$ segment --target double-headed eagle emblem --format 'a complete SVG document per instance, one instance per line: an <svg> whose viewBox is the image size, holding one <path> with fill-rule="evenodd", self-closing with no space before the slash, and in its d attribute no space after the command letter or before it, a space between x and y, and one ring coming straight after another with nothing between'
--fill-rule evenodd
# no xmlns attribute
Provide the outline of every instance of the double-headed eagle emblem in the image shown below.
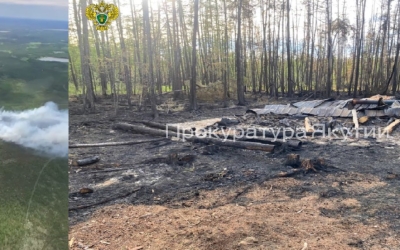
<svg viewBox="0 0 400 250"><path fill-rule="evenodd" d="M119 15L119 11L118 7L113 4L106 4L103 0L98 4L90 4L86 9L86 17L90 20L92 20L97 30L103 31L108 30L108 26L110 25L111 21L113 21L117 19Z"/></svg>

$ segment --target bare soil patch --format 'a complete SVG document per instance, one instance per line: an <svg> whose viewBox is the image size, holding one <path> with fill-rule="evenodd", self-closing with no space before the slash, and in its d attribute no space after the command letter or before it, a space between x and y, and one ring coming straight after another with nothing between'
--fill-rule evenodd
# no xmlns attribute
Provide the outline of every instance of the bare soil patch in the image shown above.
<svg viewBox="0 0 400 250"><path fill-rule="evenodd" d="M280 149L273 153L167 140L130 145L78 148L70 148L70 249L288 249L400 249L400 168L399 132L395 131L391 139L366 139L330 140L326 138L304 138L301 150L295 152L303 159L324 158L328 167L315 171L302 172L291 177L278 177L282 171L289 171L293 168L285 165L287 154L293 153L289 148ZM84 114L78 101L70 101L70 144L97 143L155 139L151 136L134 134L112 129L112 125L117 122L136 123L143 120L151 120L151 114L122 106L119 116L114 116L110 99L101 99L97 107L98 113ZM246 107L219 108L219 104L200 104L201 108L197 113L182 111L183 103L170 101L160 106L160 123L177 123L213 119L245 113ZM76 166L76 160L99 155L101 161L87 166ZM192 155L192 159L176 164L168 160L171 153L183 156ZM385 120L374 119L374 124L384 126ZM80 193L81 188L89 188L94 192ZM277 123L276 117L269 117L266 122ZM252 105L262 107L266 99ZM285 104L285 99L277 101Z"/></svg>

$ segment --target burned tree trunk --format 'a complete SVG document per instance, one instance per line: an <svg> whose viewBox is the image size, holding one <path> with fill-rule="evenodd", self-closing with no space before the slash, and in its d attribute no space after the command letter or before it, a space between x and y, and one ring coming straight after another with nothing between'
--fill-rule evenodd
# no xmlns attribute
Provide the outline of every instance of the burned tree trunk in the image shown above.
<svg viewBox="0 0 400 250"><path fill-rule="evenodd" d="M191 142L196 142L209 144L213 144L221 146L225 146L245 149L252 150L259 150L269 152L273 152L275 147L274 145L265 144L249 142L238 141L224 140L213 138L205 138L190 134L185 136L185 134L177 133L169 131L166 134L166 131L138 126L125 123L118 123L113 126L114 129L119 129L128 131L132 131L136 133L144 134L148 134L156 136L171 137L180 137L184 136L184 139Z"/></svg>
<svg viewBox="0 0 400 250"><path fill-rule="evenodd" d="M152 112L155 119L159 118L158 117L158 113L156 105L154 82L153 61L153 57L152 42L150 26L151 26L149 16L148 2L147 0L143 0L142 2L143 8L143 14L145 33L147 45L147 55L149 63L148 68L148 77L150 88L150 100Z"/></svg>
<svg viewBox="0 0 400 250"><path fill-rule="evenodd" d="M192 41L192 62L191 71L190 92L190 109L195 110L197 109L196 90L196 65L197 61L196 44L196 36L198 28L198 16L199 0L195 0L194 3L194 23Z"/></svg>
<svg viewBox="0 0 400 250"><path fill-rule="evenodd" d="M82 22L82 34L81 52L82 54L81 59L81 63L82 77L83 83L86 87L85 99L84 105L85 105L84 109L94 110L95 106L94 101L94 94L91 74L90 65L90 52L89 39L88 20L84 19ZM85 16L85 13L87 5L86 1L81 0L81 16Z"/></svg>
<svg viewBox="0 0 400 250"><path fill-rule="evenodd" d="M243 0L239 0L238 12L237 23L237 36L235 52L236 58L237 87L238 105L245 106L244 83L243 71L242 68L243 68L242 61L242 56L241 49L242 51L241 45L242 47L241 30L241 21L242 4Z"/></svg>

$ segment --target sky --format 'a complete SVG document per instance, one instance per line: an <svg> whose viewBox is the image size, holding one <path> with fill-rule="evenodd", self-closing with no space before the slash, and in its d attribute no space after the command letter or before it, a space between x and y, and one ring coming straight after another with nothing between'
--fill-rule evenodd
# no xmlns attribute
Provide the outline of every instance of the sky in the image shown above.
<svg viewBox="0 0 400 250"><path fill-rule="evenodd" d="M348 19L351 25L356 26L356 0L332 0L332 17L334 21L338 16L338 11L343 12L343 7L345 4L345 15ZM304 30L305 18L305 9L300 0L290 0L291 6L291 19L294 24L296 29L301 32L297 32L298 39L303 39L304 33L300 30ZM369 21L373 16L381 14L381 2L386 0L366 0L365 23L365 31L369 30ZM130 1L137 6L135 11L140 11L141 9L142 0L118 0L121 14L120 17L130 17L131 13ZM163 3L170 0L148 0L150 8L154 11L161 6L163 14ZM255 22L259 24L261 23L260 9L256 9L255 16ZM318 24L321 25L325 22L325 16L323 12L319 16ZM182 0L183 5L192 4L193 0ZM70 19L73 15L72 1L70 1ZM392 12L394 11L395 1L392 1ZM115 28L115 22L113 22L111 27ZM324 10L325 6L324 5L319 7ZM100 0L93 0L94 4ZM324 1L320 0L320 4L324 4ZM104 0L107 2L112 2L112 0ZM348 40L349 44L352 40ZM63 0L56 0L59 1Z"/></svg>
<svg viewBox="0 0 400 250"><path fill-rule="evenodd" d="M68 21L68 0L0 0L0 17L23 18L32 19L53 20L57 20Z"/></svg>
<svg viewBox="0 0 400 250"><path fill-rule="evenodd" d="M356 0L332 0L332 18L336 20L337 16L338 10L343 11L343 5L346 5L345 12L346 16L349 20L350 24L356 25ZM296 23L296 29L304 29L305 15L305 10L303 5L300 0L291 0L290 2L291 4L292 22ZM365 30L368 30L368 22L370 18L380 12L380 2L383 1L366 0L366 5L365 16L366 24ZM131 14L130 1L131 1L138 6L136 10L141 9L141 4L142 0L123 0L119 0L121 6L120 10L122 16L130 16ZM162 5L165 0L148 0L150 6L153 10L159 8L160 4ZM260 9L257 9L255 14L256 22L261 22ZM303 32L298 33L298 38L302 40ZM186 4L193 1L191 0L182 0L183 3ZM295 12L297 8L298 14L295 18ZM324 13L319 17L324 19ZM392 11L395 5L393 1L392 6ZM320 1L320 4L323 4L323 1ZM112 0L104 0L107 2ZM322 7L320 8L325 8L324 4ZM222 15L222 11L220 14Z"/></svg>

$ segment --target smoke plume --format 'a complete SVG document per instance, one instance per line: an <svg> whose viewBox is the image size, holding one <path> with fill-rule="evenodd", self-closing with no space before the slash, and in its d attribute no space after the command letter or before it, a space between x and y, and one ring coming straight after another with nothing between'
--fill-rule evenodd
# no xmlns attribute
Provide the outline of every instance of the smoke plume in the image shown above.
<svg viewBox="0 0 400 250"><path fill-rule="evenodd" d="M8 111L1 109L0 112L0 139L8 142L12 142L26 147L31 148L56 157L67 157L68 153L68 110L59 110L57 104L48 101L44 106L30 110L20 111Z"/></svg>

